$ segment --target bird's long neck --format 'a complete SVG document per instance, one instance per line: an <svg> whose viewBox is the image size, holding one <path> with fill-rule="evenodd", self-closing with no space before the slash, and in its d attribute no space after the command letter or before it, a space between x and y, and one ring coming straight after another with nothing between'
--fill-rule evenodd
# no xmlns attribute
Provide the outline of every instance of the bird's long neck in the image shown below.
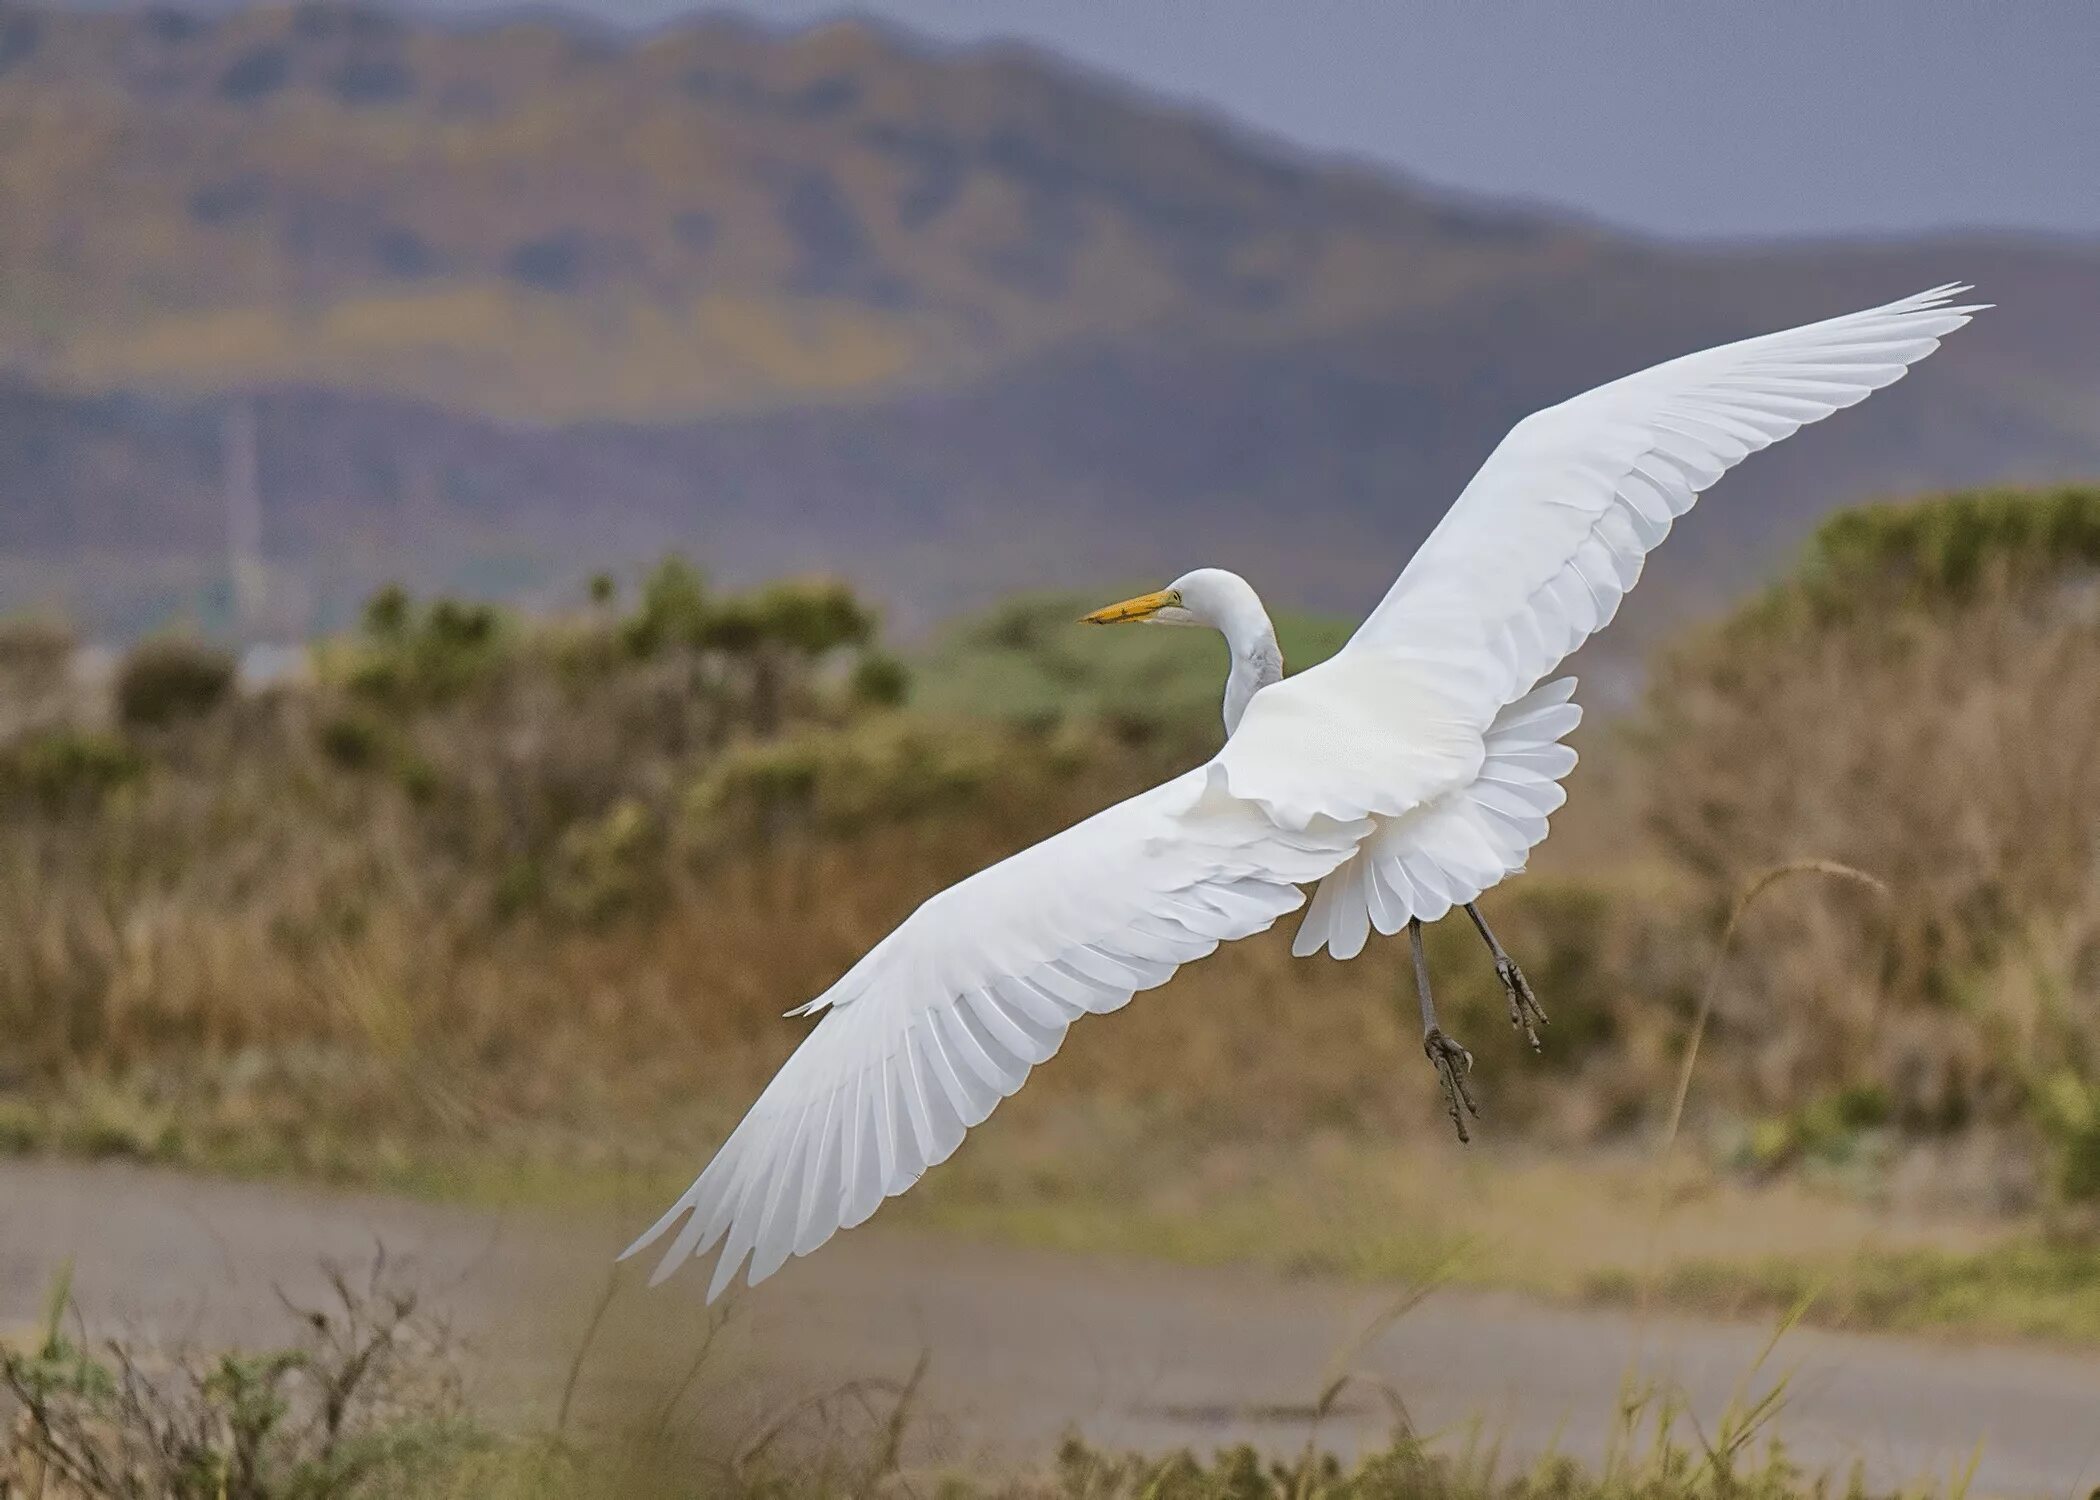
<svg viewBox="0 0 2100 1500"><path fill-rule="evenodd" d="M1257 692L1283 678L1283 659L1272 624L1258 600L1250 598L1246 608L1236 609L1219 625L1230 651L1230 668L1223 701L1223 720L1228 738L1236 731L1247 706Z"/></svg>

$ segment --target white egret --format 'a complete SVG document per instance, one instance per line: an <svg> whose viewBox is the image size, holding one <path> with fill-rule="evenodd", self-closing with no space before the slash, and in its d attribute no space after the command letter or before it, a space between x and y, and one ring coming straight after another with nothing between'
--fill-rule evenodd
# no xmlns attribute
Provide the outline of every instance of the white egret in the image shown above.
<svg viewBox="0 0 2100 1500"><path fill-rule="evenodd" d="M727 1238L708 1290L712 1300L749 1257L752 1284L868 1216L943 1159L1053 1052L1079 1016L1115 1010L1222 943L1267 929L1317 884L1293 951L1355 957L1371 932L1409 931L1426 1049L1463 1139L1471 1057L1437 1027L1420 928L1463 905L1487 942L1521 1028L1544 1016L1472 903L1523 864L1544 836L1576 754L1560 742L1580 719L1572 679L1545 680L1556 665L1610 620L1652 550L1700 493L1745 457L1895 381L1981 308L1952 305L1965 286L1949 285L1880 307L1691 354L1617 380L1525 418L1499 444L1361 627L1334 657L1289 679L1263 604L1238 575L1207 567L1086 618L1202 625L1222 631L1231 649L1223 748L1210 761L936 893L800 1013L823 1016L692 1186L625 1254L642 1250L686 1217L653 1279Z"/></svg>

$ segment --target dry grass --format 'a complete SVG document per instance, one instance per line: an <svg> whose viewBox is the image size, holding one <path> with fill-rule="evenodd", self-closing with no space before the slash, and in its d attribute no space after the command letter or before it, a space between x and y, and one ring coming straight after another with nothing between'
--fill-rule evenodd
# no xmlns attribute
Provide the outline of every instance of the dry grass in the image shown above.
<svg viewBox="0 0 2100 1500"><path fill-rule="evenodd" d="M398 1492L402 1480L478 1441L464 1421L463 1399L442 1324L419 1313L419 1296L393 1282L382 1254L364 1276L329 1267L332 1301L311 1308L284 1304L296 1341L276 1349L203 1351L120 1338L92 1347L71 1328L70 1273L62 1273L52 1291L43 1328L25 1350L0 1349L0 1498L16 1500L330 1500Z"/></svg>
<svg viewBox="0 0 2100 1500"><path fill-rule="evenodd" d="M1744 950L1715 1011L1715 1039L1734 1061L1717 1095L1748 1111L1777 1115L1828 1099L1864 1122L1927 1137L2028 1119L2050 1135L2056 1160L2036 1166L2076 1198L2094 1170L2088 1100L2100 1057L2092 1038L2100 1016L2100 899L2089 764L2100 739L2100 674L2092 666L2097 631L2082 596L2063 588L1990 587L1957 608L1863 613L1845 624L1747 620L1669 665L1657 683L1642 745L1650 770L1649 826L1710 904L1757 867L1810 854L1847 863L1885 880L1890 896L1822 890L1767 902L1745 922ZM2008 1185L2033 1197L2044 1184Z"/></svg>

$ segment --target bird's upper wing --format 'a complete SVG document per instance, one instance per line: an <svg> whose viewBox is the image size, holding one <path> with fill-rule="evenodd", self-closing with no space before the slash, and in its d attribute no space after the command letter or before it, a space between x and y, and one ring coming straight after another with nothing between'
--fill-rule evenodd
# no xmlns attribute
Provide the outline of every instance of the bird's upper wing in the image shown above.
<svg viewBox="0 0 2100 1500"><path fill-rule="evenodd" d="M1639 576L1644 557L1704 490L1743 458L1895 381L1981 307L1949 305L1967 287L1952 283L1888 305L1687 355L1609 383L1523 419L1505 436L1342 653L1401 648L1455 658L1471 653L1490 665L1496 686L1481 723L1519 696L1610 619Z"/></svg>
<svg viewBox="0 0 2100 1500"><path fill-rule="evenodd" d="M1256 696L1213 773L1286 824L1317 815L1371 816L1376 826L1346 865L1323 881L1294 949L1354 956L1372 929L1392 934L1413 917L1433 921L1520 868L1564 796L1556 782L1574 765L1574 751L1558 742L1579 719L1570 681L1533 687L1612 616L1651 551L1702 491L1743 458L1894 381L1979 309L1949 305L1963 287L1947 286L1879 308L1691 354L1605 385L1523 419L1498 446L1348 645L1331 660Z"/></svg>
<svg viewBox="0 0 2100 1500"><path fill-rule="evenodd" d="M1070 1023L1085 1013L1112 1011L1223 942L1263 930L1304 900L1296 885L1318 879L1346 858L1369 824L1318 818L1290 831L1206 778L1200 769L1118 804L932 897L805 1010L825 1013L695 1183L625 1254L636 1253L690 1215L654 1274L658 1280L727 1235L708 1295L719 1295L748 1254L752 1283L870 1215L885 1197L903 1192L1058 1048Z"/></svg>

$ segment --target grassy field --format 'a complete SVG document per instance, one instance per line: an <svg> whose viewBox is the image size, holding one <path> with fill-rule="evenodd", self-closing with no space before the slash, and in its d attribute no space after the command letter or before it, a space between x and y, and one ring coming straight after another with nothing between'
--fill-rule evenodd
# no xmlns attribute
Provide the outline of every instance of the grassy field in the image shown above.
<svg viewBox="0 0 2100 1500"><path fill-rule="evenodd" d="M1443 923L1430 944L1449 1027L1477 1051L1488 1150L1449 1144L1395 954L1293 962L1282 931L1234 946L1116 1016L1091 1021L955 1160L886 1216L1030 1242L1378 1276L1455 1262L1467 1278L1608 1300L1649 1282L1680 1303L1763 1312L1821 1287L1813 1315L1852 1324L2092 1337L2093 1204L2100 1198L2100 1055L2092 1041L2100 888L2092 879L2089 753L2100 732L2087 571L2100 550L2100 493L1968 496L1840 518L1789 581L1656 663L1646 706L1583 730L1571 801L1531 872L1486 902L1555 1018L1543 1059L1518 1047L1473 934ZM1081 631L1064 600L1022 600L900 663L850 592L806 582L728 596L670 564L623 598L610 582L556 620L386 594L297 681L243 690L224 655L194 641L149 642L105 689L69 678L63 631L24 621L0 634L0 1150L104 1155L486 1198L643 1200L682 1185L801 1033L778 1014L818 991L931 890L1201 756L1216 739L1216 644L1193 632ZM1881 883L1804 874L1765 889L1720 951L1731 908L1760 872L1805 857L1844 863ZM1693 1035L1701 1045L1667 1179L1653 1167ZM1286 652L1301 667L1343 638L1334 623L1283 621Z"/></svg>

